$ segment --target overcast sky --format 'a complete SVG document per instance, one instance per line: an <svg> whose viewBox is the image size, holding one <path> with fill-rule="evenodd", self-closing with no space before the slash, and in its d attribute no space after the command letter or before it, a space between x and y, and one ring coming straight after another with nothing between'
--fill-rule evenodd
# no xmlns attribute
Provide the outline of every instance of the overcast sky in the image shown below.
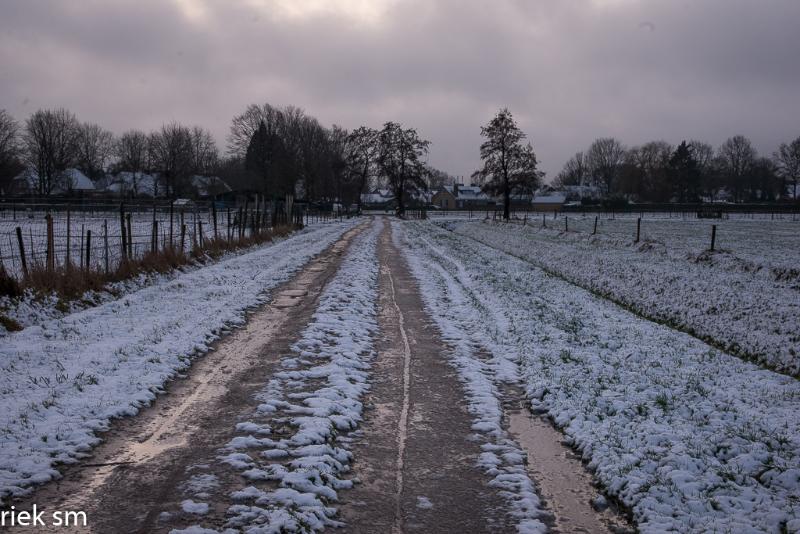
<svg viewBox="0 0 800 534"><path fill-rule="evenodd" d="M210 128L223 150L231 118L252 102L299 106L326 125L375 126L392 119L414 127L431 142L430 164L456 175L469 175L478 165L479 128L501 107L508 106L528 136L551 179L571 154L588 146L595 137L616 136L628 146L659 138L675 143L684 138L699 138L717 146L729 136L740 133L751 138L760 152L769 156L778 144L800 136L800 0L218 0L0 0L0 105L21 121L38 108L65 106L82 120L97 122L117 133L129 128L152 129L173 120Z"/></svg>

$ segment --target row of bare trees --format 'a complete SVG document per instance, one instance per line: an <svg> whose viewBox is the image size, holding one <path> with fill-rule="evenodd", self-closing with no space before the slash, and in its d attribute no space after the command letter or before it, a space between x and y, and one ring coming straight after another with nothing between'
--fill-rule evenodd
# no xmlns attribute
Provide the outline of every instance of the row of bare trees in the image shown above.
<svg viewBox="0 0 800 534"><path fill-rule="evenodd" d="M601 138L594 141L588 150L576 153L565 165L554 181L554 186L585 185L596 186L607 196L617 196L640 201L663 202L673 201L692 202L704 198L715 201L724 190L732 201L773 201L785 197L790 188L792 198L797 198L797 186L800 181L800 137L789 143L782 144L772 157L760 157L748 138L738 135L728 139L715 150L710 144L698 140L684 141L675 147L664 141L655 141L628 148L615 138Z"/></svg>
<svg viewBox="0 0 800 534"><path fill-rule="evenodd" d="M198 126L190 127L175 123L166 124L158 130L147 133L137 130L130 130L115 138L113 133L94 123L80 122L74 114L63 108L37 110L21 125L4 110L0 110L0 187L5 191L14 189L13 178L27 168L32 174L34 192L39 195L48 195L56 191L69 192L75 187L74 178L66 170L76 168L93 181L102 181L108 172L127 171L133 173L133 193L137 194L136 179L140 173L158 174L159 179L155 186L162 186L167 196L183 195L191 191L191 176L197 174L209 174L216 170L219 156L216 144L210 132Z"/></svg>

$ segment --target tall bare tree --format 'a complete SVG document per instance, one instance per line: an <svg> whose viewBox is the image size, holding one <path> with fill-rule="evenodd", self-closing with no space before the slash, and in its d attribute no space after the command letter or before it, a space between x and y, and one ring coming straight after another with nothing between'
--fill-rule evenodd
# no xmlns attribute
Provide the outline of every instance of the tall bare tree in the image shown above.
<svg viewBox="0 0 800 534"><path fill-rule="evenodd" d="M23 136L26 162L30 168L36 172L37 178L36 190L39 195L49 195L58 187L62 187L66 170L75 164L78 152L79 123L73 114L66 109L60 108L53 110L38 110L28 118Z"/></svg>
<svg viewBox="0 0 800 534"><path fill-rule="evenodd" d="M482 185L482 190L491 196L503 196L503 218L507 220L510 216L511 196L517 194L532 194L540 184L543 174L537 170L538 161L530 143L522 145L526 136L518 127L509 110L504 108L485 126L481 128L481 135L487 139L480 145L480 156L483 161L483 168L478 170L474 175Z"/></svg>
<svg viewBox="0 0 800 534"><path fill-rule="evenodd" d="M19 126L15 119L3 109L0 109L0 189L5 190L16 172L19 170L21 155L21 149L19 137Z"/></svg>
<svg viewBox="0 0 800 534"><path fill-rule="evenodd" d="M411 128L405 129L399 124L394 122L387 122L378 134L377 141L377 159L379 171L386 179L392 190L397 203L396 213L400 217L405 217L406 201L417 192L426 189L425 177L426 167L423 159L427 154L430 142L419 137L415 129Z"/></svg>
<svg viewBox="0 0 800 534"><path fill-rule="evenodd" d="M194 173L202 175L208 175L214 172L219 160L219 153L213 135L208 131L199 126L194 126L191 130L192 160L192 167Z"/></svg>
<svg viewBox="0 0 800 534"><path fill-rule="evenodd" d="M800 180L800 136L789 143L782 143L773 156L779 170L781 176L787 184L793 185L793 191L792 195L793 199L797 199L797 187Z"/></svg>
<svg viewBox="0 0 800 534"><path fill-rule="evenodd" d="M111 132L94 123L84 123L79 126L76 140L77 148L76 167L92 180L97 180L104 175L108 162L114 152L114 138Z"/></svg>
<svg viewBox="0 0 800 534"><path fill-rule="evenodd" d="M555 178L553 185L557 187L577 185L585 185L588 178L588 169L586 159L583 152L577 152L565 163L562 169Z"/></svg>
<svg viewBox="0 0 800 534"><path fill-rule="evenodd" d="M742 200L744 191L747 185L748 178L755 165L757 154L749 139L741 135L737 135L726 140L718 149L717 154L727 183L733 190L735 202Z"/></svg>
<svg viewBox="0 0 800 534"><path fill-rule="evenodd" d="M159 177L165 188L167 196L174 198L179 195L189 192L191 176L194 170L194 162L191 130L185 126L175 122L162 126L161 130L153 134L150 139L150 148L153 168L159 173Z"/></svg>
<svg viewBox="0 0 800 534"><path fill-rule="evenodd" d="M348 134L348 149L346 159L346 164L352 180L356 183L358 212L361 212L361 196L368 188L370 180L375 174L378 154L378 132L371 128L361 126Z"/></svg>
<svg viewBox="0 0 800 534"><path fill-rule="evenodd" d="M130 172L132 176L131 190L134 196L139 195L139 182L141 175L149 166L148 143L148 137L144 132L137 130L130 130L123 133L119 139L115 144L115 154L117 158L117 170Z"/></svg>
<svg viewBox="0 0 800 534"><path fill-rule="evenodd" d="M612 193L615 180L618 178L621 166L625 160L626 154L626 150L622 143L616 139L612 138L599 138L593 142L588 151L586 156L587 160L587 164L593 179L601 185L608 196Z"/></svg>

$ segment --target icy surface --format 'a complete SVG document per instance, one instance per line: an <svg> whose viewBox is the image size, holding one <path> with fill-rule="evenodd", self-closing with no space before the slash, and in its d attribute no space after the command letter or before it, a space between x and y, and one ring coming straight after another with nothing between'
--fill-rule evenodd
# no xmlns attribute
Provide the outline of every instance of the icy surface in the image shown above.
<svg viewBox="0 0 800 534"><path fill-rule="evenodd" d="M687 335L640 318L606 300L552 276L522 260L428 223L404 223L410 257L430 305L439 315L438 321L456 346L481 338L492 359L472 365L489 367L492 361L518 361L532 408L547 412L581 454L606 490L632 509L641 532L792 532L800 530L800 419L797 415L800 385L795 379L766 370L719 351Z"/></svg>
<svg viewBox="0 0 800 534"><path fill-rule="evenodd" d="M247 310L267 300L269 290L286 280L312 257L334 242L352 223L314 228L283 241L228 258L203 268L171 276L116 300L57 319L45 320L20 332L4 336L0 348L0 434L0 498L22 494L33 484L42 483L59 476L56 467L59 463L71 463L83 456L100 440L95 433L108 428L110 419L133 414L153 400L166 381L189 366L193 355L203 352L225 331L243 324Z"/></svg>

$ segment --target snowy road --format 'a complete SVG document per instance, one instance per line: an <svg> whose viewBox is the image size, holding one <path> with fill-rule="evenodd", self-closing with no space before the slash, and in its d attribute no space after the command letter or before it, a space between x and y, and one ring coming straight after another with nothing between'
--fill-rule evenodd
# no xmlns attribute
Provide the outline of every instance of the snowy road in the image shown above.
<svg viewBox="0 0 800 534"><path fill-rule="evenodd" d="M169 382L168 392L135 416L116 421L92 450L79 449L63 477L14 502L17 508L76 509L87 511L90 532L228 533L313 532L341 527L348 532L627 532L633 528L614 510L621 501L643 532L776 531L798 527L798 382L721 353L684 334L647 321L512 256L429 223L391 221L379 218L310 235L282 249L297 268L279 279L268 251L233 264L259 278L263 270L270 281L270 294L236 331L212 342L210 326L200 322L192 333L213 349L184 370L186 377ZM201 273L195 275L202 302L234 291L211 292L205 284L224 283L224 272ZM55 477L51 460L36 460L40 445L31 458ZM91 330L91 315L74 324ZM125 298L138 303L137 291Z"/></svg>

